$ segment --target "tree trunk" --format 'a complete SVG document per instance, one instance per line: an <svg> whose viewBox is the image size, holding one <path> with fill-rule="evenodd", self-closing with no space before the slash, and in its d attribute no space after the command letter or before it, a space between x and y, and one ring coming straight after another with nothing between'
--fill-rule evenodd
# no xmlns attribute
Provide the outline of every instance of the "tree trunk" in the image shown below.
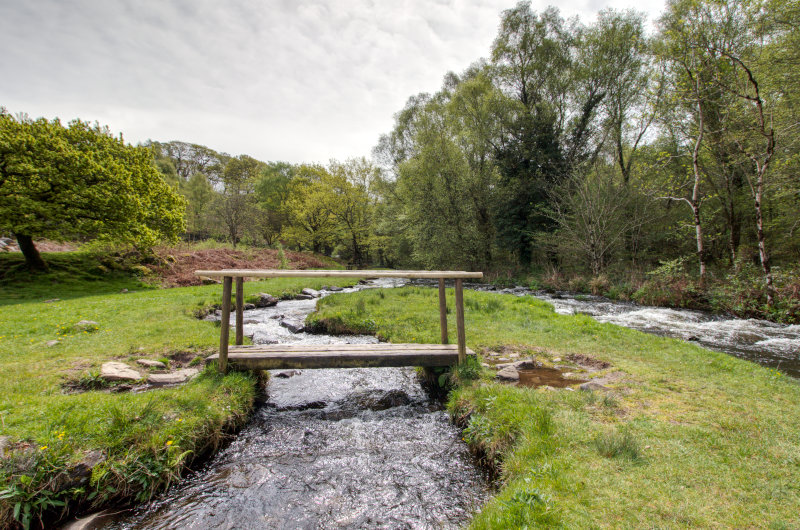
<svg viewBox="0 0 800 530"><path fill-rule="evenodd" d="M705 285L706 268L700 212L700 204L701 200L700 193L701 172L699 160L701 146L704 136L704 131L705 123L701 103L698 77L696 81L698 132L692 155L692 159L694 178L694 185L691 200L688 201L692 209L696 233L697 252L699 261L699 276L700 288Z"/></svg>
<svg viewBox="0 0 800 530"><path fill-rule="evenodd" d="M767 300L767 305L774 306L774 289L773 278L771 272L771 267L770 258L766 248L765 236L763 228L763 221L761 201L762 199L762 185L760 178L755 199L756 221L758 245L761 264L765 276Z"/></svg>
<svg viewBox="0 0 800 530"><path fill-rule="evenodd" d="M25 258L26 264L31 271L45 271L49 269L34 244L31 236L22 234L15 234L19 247Z"/></svg>

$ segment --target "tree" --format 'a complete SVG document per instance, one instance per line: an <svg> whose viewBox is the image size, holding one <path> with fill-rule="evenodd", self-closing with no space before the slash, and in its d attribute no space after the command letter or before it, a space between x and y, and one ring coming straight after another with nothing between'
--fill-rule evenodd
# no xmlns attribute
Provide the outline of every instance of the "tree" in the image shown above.
<svg viewBox="0 0 800 530"><path fill-rule="evenodd" d="M227 155L221 155L212 149L202 145L178 141L171 141L166 143L152 142L148 143L161 157L165 157L171 160L175 171L180 179L186 183L195 173L202 173L211 178L216 177L225 166Z"/></svg>
<svg viewBox="0 0 800 530"><path fill-rule="evenodd" d="M0 228L14 233L28 265L33 271L47 268L33 242L33 238L46 238L63 241L77 237L98 237L149 247L161 239L174 240L184 229L185 202L161 177L148 148L126 145L121 137L113 137L107 128L74 119L66 128L57 120L14 118L0 107Z"/></svg>
<svg viewBox="0 0 800 530"><path fill-rule="evenodd" d="M736 0L724 3L714 0L676 0L670 4L668 12L662 20L666 40L681 51L680 55L691 58L691 64L683 59L682 63L697 96L699 125L698 143L704 134L706 110L703 106L705 92L716 91L729 99L729 111L734 117L733 126L718 132L728 138L749 162L745 177L752 195L759 255L766 286L767 303L773 306L775 293L764 227L764 206L767 176L775 155L776 136L768 101L764 98L758 68L761 49L758 19L762 13L761 3L747 0Z"/></svg>
<svg viewBox="0 0 800 530"><path fill-rule="evenodd" d="M329 175L323 175L322 182L328 193L326 200L327 207L333 218L337 220L346 236L343 238L349 248L353 263L357 266L361 266L365 263L372 219L373 205L370 195L371 182L376 179L378 169L365 159L350 159L343 163L332 161L329 168Z"/></svg>
<svg viewBox="0 0 800 530"><path fill-rule="evenodd" d="M329 177L329 173L322 166L314 165L302 165L296 168L295 176L291 182L286 208L289 218L289 224L284 228L283 236L299 248L311 248L313 252L319 253L325 250L329 253L339 238L337 221L333 216L328 205L330 192L323 183L323 179Z"/></svg>
<svg viewBox="0 0 800 530"><path fill-rule="evenodd" d="M601 166L596 168L586 177L575 175L566 180L564 184L551 191L553 208L550 214L559 227L558 236L559 243L578 250L589 263L593 275L597 276L604 271L615 248L619 246L627 232L642 222L642 218L633 218L628 215L629 190L626 185L616 185L610 174L610 168Z"/></svg>
<svg viewBox="0 0 800 530"><path fill-rule="evenodd" d="M268 246L272 246L280 235L288 221L288 216L285 205L289 195L291 181L295 172L295 166L285 162L268 162L263 168L256 182L254 190L256 203L258 210L257 224L259 233Z"/></svg>
<svg viewBox="0 0 800 530"><path fill-rule="evenodd" d="M240 240L245 228L252 221L254 204L253 189L263 163L246 155L240 155L229 160L220 175L222 190L215 200L214 208L227 229L229 237L234 249Z"/></svg>
<svg viewBox="0 0 800 530"><path fill-rule="evenodd" d="M187 231L189 234L201 232L205 232L206 228L205 223L205 213L207 208L214 198L215 194L213 187L204 174L197 172L185 184L180 187L182 194L187 200Z"/></svg>

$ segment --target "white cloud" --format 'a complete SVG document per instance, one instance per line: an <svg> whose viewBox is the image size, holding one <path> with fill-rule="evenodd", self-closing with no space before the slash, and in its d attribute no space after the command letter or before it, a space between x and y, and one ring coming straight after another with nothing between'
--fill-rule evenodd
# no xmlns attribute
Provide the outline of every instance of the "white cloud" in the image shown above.
<svg viewBox="0 0 800 530"><path fill-rule="evenodd" d="M247 153L265 160L316 161L367 155L381 133L389 131L393 115L413 93L437 90L446 71L459 71L488 53L503 9L514 6L512 1L474 0L428 1L424 0L236 1L57 1L17 2L0 1L0 103L11 111L69 119L76 117L102 122L132 141L183 139L235 154ZM602 5L594 0L572 0L558 5L566 16L579 15L587 23L599 8L637 6L631 0L612 0ZM547 3L534 1L533 9L544 9Z"/></svg>

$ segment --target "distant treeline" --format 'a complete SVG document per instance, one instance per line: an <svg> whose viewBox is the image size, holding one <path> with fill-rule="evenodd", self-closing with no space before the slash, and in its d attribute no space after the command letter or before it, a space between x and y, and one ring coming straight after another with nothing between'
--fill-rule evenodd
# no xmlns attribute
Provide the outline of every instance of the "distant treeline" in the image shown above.
<svg viewBox="0 0 800 530"><path fill-rule="evenodd" d="M796 1L670 1L654 35L646 33L644 16L632 11L603 10L591 25L563 18L555 7L536 14L527 1L501 13L499 31L488 55L460 74L448 73L439 92L412 96L396 116L394 129L379 139L372 162L362 159L320 166L258 161L247 156L230 157L202 146L179 142L151 143L162 173L188 199L187 222L189 237L219 237L265 245L282 244L340 256L357 264L515 271L524 274L538 268L556 267L588 274L687 266L702 282L706 276L758 266L767 297L773 296L772 265L796 265L800 256L800 183L799 179L800 7Z"/></svg>

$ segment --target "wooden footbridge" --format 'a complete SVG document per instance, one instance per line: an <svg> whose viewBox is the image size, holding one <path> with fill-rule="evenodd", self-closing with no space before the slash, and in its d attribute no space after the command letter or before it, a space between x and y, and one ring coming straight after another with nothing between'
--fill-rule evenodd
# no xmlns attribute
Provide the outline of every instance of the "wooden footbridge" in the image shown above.
<svg viewBox="0 0 800 530"><path fill-rule="evenodd" d="M482 279L482 272L444 271L311 270L264 270L226 269L217 271L201 270L195 271L195 275L213 278L222 278L223 288L222 298L220 347L219 354L209 357L210 362L217 361L219 370L226 373L229 363L233 368L247 370L288 369L419 366L424 367L450 366L464 361L467 355L475 355L466 347L463 296L463 279ZM273 278L278 277L294 277L317 278L321 277L374 278L411 278L438 279L441 344L393 344L389 343L346 345L243 345L243 285L245 278ZM457 334L457 345L448 345L447 318L447 305L445 291L445 279L454 279ZM235 345L229 348L229 341L232 287L235 278Z"/></svg>

